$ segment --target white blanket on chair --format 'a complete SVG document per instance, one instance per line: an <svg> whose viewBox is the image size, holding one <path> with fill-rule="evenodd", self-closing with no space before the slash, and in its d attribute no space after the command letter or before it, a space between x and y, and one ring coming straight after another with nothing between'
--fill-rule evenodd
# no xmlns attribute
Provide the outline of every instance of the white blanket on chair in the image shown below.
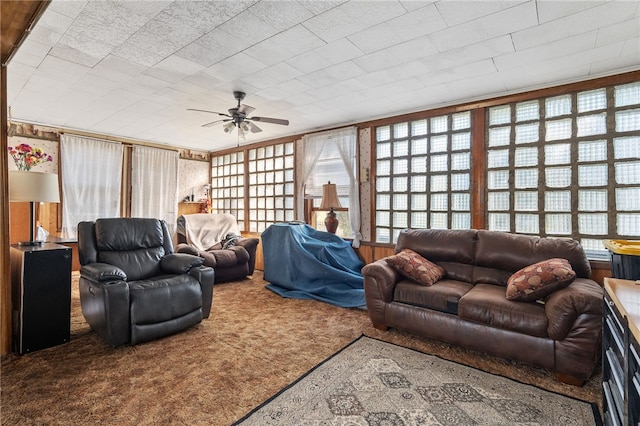
<svg viewBox="0 0 640 426"><path fill-rule="evenodd" d="M193 214L183 215L184 221L185 235L187 243L203 251L223 241L226 235L231 234L241 235L236 219L232 214L215 214L199 213Z"/></svg>

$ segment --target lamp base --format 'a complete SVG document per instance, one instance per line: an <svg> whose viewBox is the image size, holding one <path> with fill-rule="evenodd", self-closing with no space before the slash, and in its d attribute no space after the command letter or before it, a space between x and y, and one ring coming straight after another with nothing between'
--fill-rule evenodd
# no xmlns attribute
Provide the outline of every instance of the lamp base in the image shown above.
<svg viewBox="0 0 640 426"><path fill-rule="evenodd" d="M326 217L324 221L324 222L327 232L334 234L335 234L339 225L339 221L336 216L336 215L332 208L331 211L327 213Z"/></svg>
<svg viewBox="0 0 640 426"><path fill-rule="evenodd" d="M44 241L22 241L17 244L20 246L42 246L43 242Z"/></svg>

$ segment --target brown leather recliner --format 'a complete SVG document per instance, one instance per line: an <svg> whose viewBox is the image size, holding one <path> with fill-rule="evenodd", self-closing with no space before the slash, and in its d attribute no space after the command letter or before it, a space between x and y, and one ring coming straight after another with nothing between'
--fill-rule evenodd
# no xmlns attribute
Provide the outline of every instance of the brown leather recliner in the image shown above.
<svg viewBox="0 0 640 426"><path fill-rule="evenodd" d="M235 217L229 214L216 214L198 213L200 214L181 215L177 221L177 252L199 256L204 259L204 265L215 269L215 283L219 283L244 279L248 276L253 274L255 267L257 247L259 243L259 238L245 238L241 236Z"/></svg>
<svg viewBox="0 0 640 426"><path fill-rule="evenodd" d="M590 278L590 264L581 246L574 240L541 238L483 230L441 230L415 229L401 231L395 250L396 254L406 247L444 268L447 275L429 287L404 278L383 259L373 262L363 268L365 296L369 315L375 327L383 330L392 327L456 345L463 346L511 360L515 360L553 370L558 380L579 386L591 376L601 354L603 288ZM563 258L568 260L576 274L575 280L565 288L555 291L538 302L517 302L506 299L506 283L511 275L524 267L550 258Z"/></svg>

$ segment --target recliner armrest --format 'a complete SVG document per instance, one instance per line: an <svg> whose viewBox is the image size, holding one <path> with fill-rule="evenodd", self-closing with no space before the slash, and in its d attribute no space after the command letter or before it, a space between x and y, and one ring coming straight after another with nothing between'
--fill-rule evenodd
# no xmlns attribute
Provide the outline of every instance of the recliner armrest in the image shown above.
<svg viewBox="0 0 640 426"><path fill-rule="evenodd" d="M204 266L193 267L189 272L189 274L197 278L200 284L202 292L202 311L203 319L208 318L211 310L215 276L215 272L213 268Z"/></svg>
<svg viewBox="0 0 640 426"><path fill-rule="evenodd" d="M160 266L163 272L178 274L187 273L192 267L201 266L203 263L204 259L200 257L184 253L172 253L163 257L160 262Z"/></svg>
<svg viewBox="0 0 640 426"><path fill-rule="evenodd" d="M127 275L123 270L116 266L104 263L91 263L81 267L80 272L81 276L95 282L105 282L117 280L127 281Z"/></svg>

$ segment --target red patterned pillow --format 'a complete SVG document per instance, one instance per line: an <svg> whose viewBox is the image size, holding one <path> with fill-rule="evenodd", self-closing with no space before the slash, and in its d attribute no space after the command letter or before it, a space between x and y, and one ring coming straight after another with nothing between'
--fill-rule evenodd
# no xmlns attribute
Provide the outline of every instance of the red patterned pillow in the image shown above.
<svg viewBox="0 0 640 426"><path fill-rule="evenodd" d="M555 291L563 288L567 286L574 280L576 275L567 259L554 258L539 262L521 269L512 275L507 282L506 298L509 300L529 302L543 298Z"/></svg>
<svg viewBox="0 0 640 426"><path fill-rule="evenodd" d="M404 276L419 283L431 286L445 275L446 271L442 267L427 260L411 249L403 249L402 251L393 256L386 258L386 262Z"/></svg>

